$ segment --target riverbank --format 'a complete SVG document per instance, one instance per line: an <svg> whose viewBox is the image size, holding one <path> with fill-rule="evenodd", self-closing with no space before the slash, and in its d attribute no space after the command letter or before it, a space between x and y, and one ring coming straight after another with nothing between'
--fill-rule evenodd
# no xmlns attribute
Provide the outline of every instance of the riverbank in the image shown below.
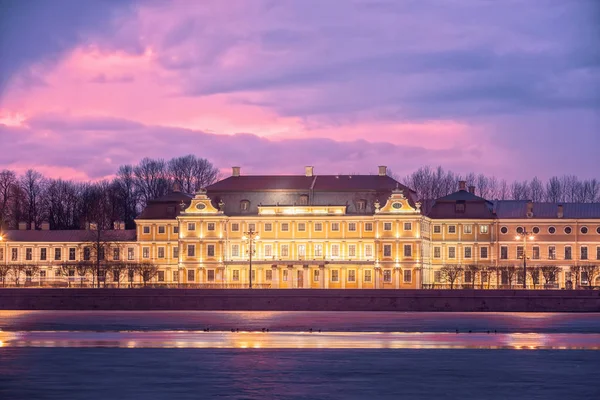
<svg viewBox="0 0 600 400"><path fill-rule="evenodd" d="M0 289L0 310L197 310L250 311L384 311L419 312L600 312L600 291L584 290L371 290L252 289L233 290L205 289L9 289Z"/></svg>

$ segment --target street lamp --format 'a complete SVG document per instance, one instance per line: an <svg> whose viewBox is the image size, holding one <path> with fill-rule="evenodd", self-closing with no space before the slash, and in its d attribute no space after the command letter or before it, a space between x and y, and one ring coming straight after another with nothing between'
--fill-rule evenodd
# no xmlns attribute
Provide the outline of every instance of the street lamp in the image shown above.
<svg viewBox="0 0 600 400"><path fill-rule="evenodd" d="M523 289L526 289L526 271L527 263L526 265L527 255L527 242L528 240L532 240L532 241L536 238L524 228L523 228L516 237L516 240L523 240Z"/></svg>
<svg viewBox="0 0 600 400"><path fill-rule="evenodd" d="M252 257L254 249L254 242L260 239L259 234L251 229L247 232L244 232L244 236L242 236L242 240L247 241L249 248L248 247L249 260L249 288L252 289Z"/></svg>

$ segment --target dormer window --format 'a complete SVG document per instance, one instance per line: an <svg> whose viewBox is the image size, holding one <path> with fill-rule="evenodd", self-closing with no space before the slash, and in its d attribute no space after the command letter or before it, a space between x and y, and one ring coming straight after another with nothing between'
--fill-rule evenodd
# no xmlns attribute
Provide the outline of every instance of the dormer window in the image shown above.
<svg viewBox="0 0 600 400"><path fill-rule="evenodd" d="M464 213L465 211L466 205L464 201L457 201L455 205L455 212L458 213Z"/></svg>
<svg viewBox="0 0 600 400"><path fill-rule="evenodd" d="M308 205L308 195L304 194L300 196L300 199L299 204L302 205Z"/></svg>
<svg viewBox="0 0 600 400"><path fill-rule="evenodd" d="M247 200L242 200L240 203L240 210L243 212L247 212L249 210L250 206L250 202Z"/></svg>
<svg viewBox="0 0 600 400"><path fill-rule="evenodd" d="M357 202L357 210L360 211L364 211L366 208L366 200L362 199Z"/></svg>

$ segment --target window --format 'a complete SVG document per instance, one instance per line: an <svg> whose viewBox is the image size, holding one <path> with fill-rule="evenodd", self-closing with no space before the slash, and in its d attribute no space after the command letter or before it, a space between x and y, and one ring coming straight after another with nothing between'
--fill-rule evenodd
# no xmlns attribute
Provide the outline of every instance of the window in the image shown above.
<svg viewBox="0 0 600 400"><path fill-rule="evenodd" d="M105 249L106 248L103 247L99 248L97 253L98 255L98 259L100 260L104 260L105 258Z"/></svg>
<svg viewBox="0 0 600 400"><path fill-rule="evenodd" d="M347 281L350 282L356 282L356 270L350 269L352 270L347 270L348 275L347 277Z"/></svg>
<svg viewBox="0 0 600 400"><path fill-rule="evenodd" d="M69 259L70 261L74 261L76 258L76 249L74 248L69 248Z"/></svg>
<svg viewBox="0 0 600 400"><path fill-rule="evenodd" d="M243 212L245 212L249 210L250 206L250 202L247 200L242 200L240 203L240 210Z"/></svg>
<svg viewBox="0 0 600 400"><path fill-rule="evenodd" d="M489 226L487 225L481 225L479 226L480 230L480 233L483 234L488 234L489 230Z"/></svg>
<svg viewBox="0 0 600 400"><path fill-rule="evenodd" d="M441 258L441 247L436 247L438 246L434 247L434 258Z"/></svg>
<svg viewBox="0 0 600 400"><path fill-rule="evenodd" d="M31 248L26 248L26 257L25 257L27 261L31 261L33 259L32 255L33 253L33 249Z"/></svg>
<svg viewBox="0 0 600 400"><path fill-rule="evenodd" d="M158 247L158 258L165 258L165 248L163 247Z"/></svg>
<svg viewBox="0 0 600 400"><path fill-rule="evenodd" d="M352 232L356 231L356 223L352 222L351 221L348 225L348 231L352 231Z"/></svg>
<svg viewBox="0 0 600 400"><path fill-rule="evenodd" d="M143 234L150 234L150 227L148 226L143 226Z"/></svg>
<svg viewBox="0 0 600 400"><path fill-rule="evenodd" d="M472 271L468 270L466 271L464 271L464 282L472 282L473 276Z"/></svg>
<svg viewBox="0 0 600 400"><path fill-rule="evenodd" d="M269 232L273 231L272 230L272 226L273 227L272 223L265 223L264 226L264 231Z"/></svg>
<svg viewBox="0 0 600 400"><path fill-rule="evenodd" d="M599 245L596 249L596 260L600 260L600 247Z"/></svg>
<svg viewBox="0 0 600 400"><path fill-rule="evenodd" d="M464 213L465 211L466 205L464 201L457 201L455 205L455 212L458 213Z"/></svg>
<svg viewBox="0 0 600 400"><path fill-rule="evenodd" d="M135 271L133 269L129 269L128 272L128 278L129 282L133 282L134 278Z"/></svg>
<svg viewBox="0 0 600 400"><path fill-rule="evenodd" d="M235 281L239 281L240 279L240 271L238 270L232 270L232 280Z"/></svg>
<svg viewBox="0 0 600 400"><path fill-rule="evenodd" d="M463 232L466 234L472 234L472 225L464 225L463 228Z"/></svg>
<svg viewBox="0 0 600 400"><path fill-rule="evenodd" d="M240 227L239 223L232 223L231 226L231 231L235 231L235 232L239 231Z"/></svg>
<svg viewBox="0 0 600 400"><path fill-rule="evenodd" d="M451 234L455 234L456 232L456 226L454 225L449 225L448 228L448 233Z"/></svg>
<svg viewBox="0 0 600 400"><path fill-rule="evenodd" d="M348 256L351 257L355 257L356 255L356 245L352 244L348 245Z"/></svg>
<svg viewBox="0 0 600 400"><path fill-rule="evenodd" d="M500 230L502 234L507 234L508 230L508 228L504 226L500 228Z"/></svg>
<svg viewBox="0 0 600 400"><path fill-rule="evenodd" d="M158 233L161 234L165 234L166 230L166 227L163 225L162 225L158 227ZM164 279L164 271L163 273L163 281Z"/></svg>
<svg viewBox="0 0 600 400"><path fill-rule="evenodd" d="M40 260L44 261L47 260L47 249L45 248L41 248L40 251Z"/></svg>
<svg viewBox="0 0 600 400"><path fill-rule="evenodd" d="M472 247L464 247L464 258L470 259L471 257L472 259Z"/></svg>
<svg viewBox="0 0 600 400"><path fill-rule="evenodd" d="M359 200L357 203L357 209L360 211L364 211L366 208L366 200Z"/></svg>
<svg viewBox="0 0 600 400"><path fill-rule="evenodd" d="M84 261L89 261L91 258L91 251L90 247L84 247Z"/></svg>
<svg viewBox="0 0 600 400"><path fill-rule="evenodd" d="M191 222L189 222L187 226L188 231L195 231L196 227L195 223Z"/></svg>
<svg viewBox="0 0 600 400"><path fill-rule="evenodd" d="M488 257L488 247L480 247L480 258L483 259L487 259Z"/></svg>
<svg viewBox="0 0 600 400"><path fill-rule="evenodd" d="M208 223L207 224L207 230L210 231L215 231L215 224L214 222L210 222Z"/></svg>
<svg viewBox="0 0 600 400"><path fill-rule="evenodd" d="M586 246L582 246L580 249L580 259L583 260L587 260L588 258L588 247Z"/></svg>
<svg viewBox="0 0 600 400"><path fill-rule="evenodd" d="M207 281L210 282L214 282L215 280L216 274L215 276L215 271L214 269L211 269L207 270Z"/></svg>
<svg viewBox="0 0 600 400"><path fill-rule="evenodd" d="M309 199L308 195L301 195L300 198L299 204L302 205L308 205L308 201Z"/></svg>
<svg viewBox="0 0 600 400"><path fill-rule="evenodd" d="M157 281L160 282L164 282L165 280L165 271L158 271L157 277Z"/></svg>
<svg viewBox="0 0 600 400"><path fill-rule="evenodd" d="M339 280L339 270L331 270L331 281L334 282L338 282Z"/></svg>
<svg viewBox="0 0 600 400"><path fill-rule="evenodd" d="M508 259L508 247L506 246L501 246L500 251L500 259Z"/></svg>
<svg viewBox="0 0 600 400"><path fill-rule="evenodd" d="M392 280L392 275L391 273L392 271L388 269L387 269L383 271L383 279L385 283L390 283Z"/></svg>
<svg viewBox="0 0 600 400"><path fill-rule="evenodd" d="M195 257L195 245L193 244L188 244L187 247L187 256L190 257Z"/></svg>
<svg viewBox="0 0 600 400"><path fill-rule="evenodd" d="M187 278L188 282L194 282L195 280L195 271L193 270L188 270L187 273Z"/></svg>
<svg viewBox="0 0 600 400"><path fill-rule="evenodd" d="M404 270L403 273L403 277L404 283L411 283L412 281L412 271L410 270Z"/></svg>
<svg viewBox="0 0 600 400"><path fill-rule="evenodd" d="M365 255L368 259L369 258L373 256L373 248L371 244L365 244Z"/></svg>
<svg viewBox="0 0 600 400"><path fill-rule="evenodd" d="M142 252L142 257L147 259L148 258L150 257L150 248L148 247L143 247Z"/></svg>
<svg viewBox="0 0 600 400"><path fill-rule="evenodd" d="M516 228L516 233L521 234L524 232L524 228L520 226Z"/></svg>
<svg viewBox="0 0 600 400"><path fill-rule="evenodd" d="M179 248L180 247L177 246L173 247L173 257L174 259L178 259L179 257Z"/></svg>
<svg viewBox="0 0 600 400"><path fill-rule="evenodd" d="M438 283L441 282L441 271L434 271L434 282Z"/></svg>
<svg viewBox="0 0 600 400"><path fill-rule="evenodd" d="M117 261L120 260L120 249L118 248L114 248L113 251L113 260Z"/></svg>
<svg viewBox="0 0 600 400"><path fill-rule="evenodd" d="M596 233L599 234L600 234L600 227L599 225L596 229Z"/></svg>
<svg viewBox="0 0 600 400"><path fill-rule="evenodd" d="M588 232L588 228L584 226L580 228L581 235L582 234L587 234Z"/></svg>
<svg viewBox="0 0 600 400"><path fill-rule="evenodd" d="M265 272L265 280L268 281L272 281L272 271L271 269L267 269Z"/></svg>
<svg viewBox="0 0 600 400"><path fill-rule="evenodd" d="M318 222L314 224L314 230L315 232L319 232L323 230L323 226L321 222Z"/></svg>
<svg viewBox="0 0 600 400"><path fill-rule="evenodd" d="M316 270L313 270L313 281L315 282L319 282L320 275L320 271L318 269L314 269Z"/></svg>
<svg viewBox="0 0 600 400"><path fill-rule="evenodd" d="M383 256L386 257L391 257L392 253L392 246L389 244L384 244L383 249Z"/></svg>
<svg viewBox="0 0 600 400"><path fill-rule="evenodd" d="M448 248L448 258L452 258L452 259L456 258L456 248L452 246Z"/></svg>
<svg viewBox="0 0 600 400"><path fill-rule="evenodd" d="M332 244L331 247L331 256L334 257L339 257L340 252L340 248L339 244Z"/></svg>
<svg viewBox="0 0 600 400"><path fill-rule="evenodd" d="M404 247L404 257L412 257L412 245L410 244L405 244Z"/></svg>
<svg viewBox="0 0 600 400"><path fill-rule="evenodd" d="M441 226L439 225L434 225L433 230L434 233L436 234L440 234L441 232Z"/></svg>
<svg viewBox="0 0 600 400"><path fill-rule="evenodd" d="M306 246L304 245L298 245L298 256L302 257L306 256Z"/></svg>
<svg viewBox="0 0 600 400"><path fill-rule="evenodd" d="M532 232L535 234L539 234L540 230L540 228L536 226L537 227L533 227L532 230Z"/></svg>
<svg viewBox="0 0 600 400"><path fill-rule="evenodd" d="M572 228L567 226L567 227L564 228L565 235L566 234L571 234L572 232Z"/></svg>
<svg viewBox="0 0 600 400"><path fill-rule="evenodd" d="M524 255L524 250L523 246L517 246L516 253L517 255L517 259L523 259Z"/></svg>
<svg viewBox="0 0 600 400"><path fill-rule="evenodd" d="M43 281L46 277L46 272L47 271L43 270L41 271L40 272L40 277Z"/></svg>
<svg viewBox="0 0 600 400"><path fill-rule="evenodd" d="M552 260L556 259L556 247L554 246L549 246L548 249L548 258Z"/></svg>
<svg viewBox="0 0 600 400"><path fill-rule="evenodd" d="M285 232L289 231L289 223L282 223L281 226L281 231Z"/></svg>
<svg viewBox="0 0 600 400"><path fill-rule="evenodd" d="M509 276L507 271L506 270L502 270L501 273L501 284L504 285L508 285L509 283Z"/></svg>
<svg viewBox="0 0 600 400"><path fill-rule="evenodd" d="M234 257L239 257L240 255L240 248L239 244L232 244L231 249L231 256Z"/></svg>
<svg viewBox="0 0 600 400"><path fill-rule="evenodd" d="M314 253L315 257L319 257L323 256L323 248L322 244L315 244L314 247Z"/></svg>
<svg viewBox="0 0 600 400"><path fill-rule="evenodd" d="M534 246L532 249L532 259L540 259L540 248L538 246Z"/></svg>
<svg viewBox="0 0 600 400"><path fill-rule="evenodd" d="M288 270L286 269L285 268L282 272L282 280L284 281L288 281Z"/></svg>
<svg viewBox="0 0 600 400"><path fill-rule="evenodd" d="M280 255L283 257L288 257L289 255L289 245L285 244L282 244L280 248Z"/></svg>
<svg viewBox="0 0 600 400"><path fill-rule="evenodd" d="M373 223L369 222L365 223L364 228L365 226L365 231L373 231ZM600 228L599 229L600 231Z"/></svg>
<svg viewBox="0 0 600 400"><path fill-rule="evenodd" d="M177 225L175 226L173 226L173 232L174 234L178 234L179 232L179 226Z"/></svg>
<svg viewBox="0 0 600 400"><path fill-rule="evenodd" d="M273 255L272 249L272 245L270 244L265 244L264 247L264 256L267 257L272 257Z"/></svg>
<svg viewBox="0 0 600 400"><path fill-rule="evenodd" d="M210 257L214 257L215 255L215 245L213 244L208 244L207 247L207 256Z"/></svg>
<svg viewBox="0 0 600 400"><path fill-rule="evenodd" d="M412 223L410 222L405 222L404 225L404 231L411 231L412 229Z"/></svg>
<svg viewBox="0 0 600 400"><path fill-rule="evenodd" d="M391 231L392 229L392 223L390 222L385 222L384 225L384 231Z"/></svg>
<svg viewBox="0 0 600 400"><path fill-rule="evenodd" d="M4 261L4 248L0 248L0 261Z"/></svg>
<svg viewBox="0 0 600 400"><path fill-rule="evenodd" d="M334 231L339 231L340 229L340 224L338 222L335 222L331 223L331 230Z"/></svg>
<svg viewBox="0 0 600 400"><path fill-rule="evenodd" d="M565 246L564 253L564 259L567 260L571 260L572 258L572 250L570 246Z"/></svg>
<svg viewBox="0 0 600 400"><path fill-rule="evenodd" d="M172 275L173 277L173 281L175 282L179 282L179 271L173 271Z"/></svg>
<svg viewBox="0 0 600 400"><path fill-rule="evenodd" d="M298 231L306 231L306 224L302 222L300 223L298 223Z"/></svg>
<svg viewBox="0 0 600 400"><path fill-rule="evenodd" d="M368 269L366 270L364 270L364 282L371 282L372 280L372 270Z"/></svg>
<svg viewBox="0 0 600 400"><path fill-rule="evenodd" d="M548 228L548 232L551 234L554 234L556 231L555 227L552 226Z"/></svg>

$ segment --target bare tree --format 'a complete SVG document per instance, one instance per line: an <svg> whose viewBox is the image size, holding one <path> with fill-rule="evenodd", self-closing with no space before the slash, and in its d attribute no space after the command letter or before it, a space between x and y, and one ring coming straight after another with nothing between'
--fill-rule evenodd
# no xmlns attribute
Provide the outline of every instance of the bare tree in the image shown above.
<svg viewBox="0 0 600 400"><path fill-rule="evenodd" d="M471 276L471 280L472 288L475 289L475 285L476 279L478 275L482 268L475 264L470 264L465 267L465 273L469 272Z"/></svg>
<svg viewBox="0 0 600 400"><path fill-rule="evenodd" d="M490 281L493 270L493 266L485 266L485 265L480 267L480 277L481 289L489 289L490 285Z"/></svg>
<svg viewBox="0 0 600 400"><path fill-rule="evenodd" d="M450 283L450 289L453 289L455 284L462 274L463 270L464 270L462 266L458 264L444 264L440 269L441 276L443 281Z"/></svg>
<svg viewBox="0 0 600 400"><path fill-rule="evenodd" d="M599 267L600 266L591 264L581 265L582 276L583 274L582 280L583 282L583 276L587 282L587 286L590 288L592 287L597 274L599 273Z"/></svg>
<svg viewBox="0 0 600 400"><path fill-rule="evenodd" d="M127 269L127 263L125 262L115 262L110 264L110 271L113 278L113 282L117 282L117 287L120 288L120 285L123 279L125 278Z"/></svg>
<svg viewBox="0 0 600 400"><path fill-rule="evenodd" d="M191 155L174 158L168 162L168 170L174 183L178 183L182 191L189 193L194 193L200 189L209 185L215 182L219 174L219 170L212 165L208 160Z"/></svg>
<svg viewBox="0 0 600 400"><path fill-rule="evenodd" d="M44 218L43 198L46 182L42 174L30 168L20 180L20 185L25 197L25 203L23 204L25 212L26 220L28 224L34 223L36 226L40 224Z"/></svg>
<svg viewBox="0 0 600 400"><path fill-rule="evenodd" d="M548 265L540 267L540 269L544 278L545 284L547 288L550 284L554 284L556 281L557 275L561 269L557 266L551 265Z"/></svg>
<svg viewBox="0 0 600 400"><path fill-rule="evenodd" d="M531 266L527 268L527 276L531 279L533 286L534 289L536 289L536 286L539 285L540 281L540 271L539 267L535 266Z"/></svg>
<svg viewBox="0 0 600 400"><path fill-rule="evenodd" d="M27 264L21 263L14 263L16 264L11 264L9 265L10 269L10 273L12 277L15 286L19 286L21 277L24 273L27 268Z"/></svg>
<svg viewBox="0 0 600 400"><path fill-rule="evenodd" d="M514 283L514 278L517 272L517 267L513 265L508 265L506 266L502 266L500 269L501 273L502 273L506 274L509 287L510 288L512 289L513 281Z"/></svg>
<svg viewBox="0 0 600 400"><path fill-rule="evenodd" d="M143 281L143 286L146 286L148 282L150 282L158 273L158 267L154 264L147 262L141 262L137 265L136 269Z"/></svg>
<svg viewBox="0 0 600 400"><path fill-rule="evenodd" d="M556 203L563 201L563 190L561 182L558 177L554 176L554 177L550 178L546 185L546 201Z"/></svg>
<svg viewBox="0 0 600 400"><path fill-rule="evenodd" d="M500 182L499 186L498 199L501 200L507 200L509 197L509 188L507 183L504 179Z"/></svg>
<svg viewBox="0 0 600 400"><path fill-rule="evenodd" d="M570 265L570 270L572 278L573 280L573 276L575 280L574 284L574 288L578 288L580 284L580 278L582 269L582 265L572 265L571 267Z"/></svg>
<svg viewBox="0 0 600 400"><path fill-rule="evenodd" d="M11 267L7 264L0 264L0 279L2 283L3 288L4 287L6 283L6 280L11 270Z"/></svg>
<svg viewBox="0 0 600 400"><path fill-rule="evenodd" d="M14 172L9 170L0 171L0 229L7 226L10 213L10 203L13 197L15 192L14 188L17 184L17 180L16 176Z"/></svg>
<svg viewBox="0 0 600 400"><path fill-rule="evenodd" d="M136 180L136 185L143 201L145 205L149 200L160 197L167 194L171 183L168 175L166 162L162 159L155 160L148 158L144 158L133 169Z"/></svg>
<svg viewBox="0 0 600 400"><path fill-rule="evenodd" d="M87 275L89 272L93 272L93 266L90 262L82 261L81 262L77 262L75 265L75 270L80 279L80 286L83 287L84 280Z"/></svg>
<svg viewBox="0 0 600 400"><path fill-rule="evenodd" d="M541 181L538 177L534 177L530 183L529 185L530 187L529 194L530 192L530 198L528 198L534 202L541 202L545 199L545 194L543 185Z"/></svg>

